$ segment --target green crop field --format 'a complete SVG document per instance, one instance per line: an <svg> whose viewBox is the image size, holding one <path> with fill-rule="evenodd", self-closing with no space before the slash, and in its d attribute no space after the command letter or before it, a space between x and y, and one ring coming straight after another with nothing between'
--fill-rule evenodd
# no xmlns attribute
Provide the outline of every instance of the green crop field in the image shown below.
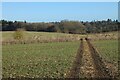
<svg viewBox="0 0 120 80"><path fill-rule="evenodd" d="M115 61L115 64L118 60L118 40L97 40L99 41L95 41L93 42L98 51L99 53L100 51L100 55L106 60L114 63Z"/></svg>
<svg viewBox="0 0 120 80"><path fill-rule="evenodd" d="M73 61L79 47L79 42L56 42L52 43L47 43L29 44L22 44L8 45L4 45L2 49L3 49L3 76L4 78L11 77L43 77L55 77L53 78L57 77L62 78L66 76L66 73L68 73L71 67L72 61Z"/></svg>
<svg viewBox="0 0 120 80"><path fill-rule="evenodd" d="M66 74L69 73L70 70L75 59L75 55L76 55L80 44L80 40L76 40L77 41L54 42L40 43L39 42L37 43L17 44L6 44L2 46L2 60L3 78L14 77L26 77L33 78L31 77L40 78L48 78L46 77L53 78L63 78L67 77ZM118 43L117 39L115 39L109 38L112 40L93 40L92 42L97 50L98 50L103 59L115 63L118 61ZM75 38L75 36L79 36L79 38L85 37L86 35L73 34L57 33L39 32L26 32L26 37L31 37L30 39L35 36L41 36L47 38L45 39L49 39L51 37L60 37L63 39L67 37L74 36L71 39ZM13 32L3 32L2 35L3 40L8 40L12 38ZM93 36L95 35L91 34L89 34Z"/></svg>

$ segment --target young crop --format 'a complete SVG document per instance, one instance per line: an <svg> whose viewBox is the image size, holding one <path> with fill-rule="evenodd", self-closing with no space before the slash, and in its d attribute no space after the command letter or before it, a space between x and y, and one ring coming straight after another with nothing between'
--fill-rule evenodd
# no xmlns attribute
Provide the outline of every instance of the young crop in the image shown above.
<svg viewBox="0 0 120 80"><path fill-rule="evenodd" d="M65 78L67 73L68 73L72 65L72 61L73 61L75 56L77 52L77 50L79 46L79 42L56 42L52 43L42 43L36 44L38 43L32 44L23 44L5 45L3 47L3 78L7 78L10 77L14 78L19 77L26 77L33 78L31 77L40 78Z"/></svg>

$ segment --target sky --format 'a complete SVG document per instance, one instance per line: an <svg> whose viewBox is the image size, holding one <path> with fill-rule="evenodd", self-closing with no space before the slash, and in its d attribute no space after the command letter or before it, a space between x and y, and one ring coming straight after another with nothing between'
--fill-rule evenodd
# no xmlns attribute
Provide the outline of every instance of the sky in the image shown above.
<svg viewBox="0 0 120 80"><path fill-rule="evenodd" d="M119 12L118 16L118 20L120 23L120 1L118 4L118 14Z"/></svg>
<svg viewBox="0 0 120 80"><path fill-rule="evenodd" d="M4 2L118 2L120 0L1 0Z"/></svg>
<svg viewBox="0 0 120 80"><path fill-rule="evenodd" d="M109 18L114 20L117 19L118 19L118 3L116 2L3 2L2 5L2 19L16 21L14 20L20 21L24 21L26 20L28 22L52 22L59 21L67 19L68 20L87 21L100 20L105 20Z"/></svg>

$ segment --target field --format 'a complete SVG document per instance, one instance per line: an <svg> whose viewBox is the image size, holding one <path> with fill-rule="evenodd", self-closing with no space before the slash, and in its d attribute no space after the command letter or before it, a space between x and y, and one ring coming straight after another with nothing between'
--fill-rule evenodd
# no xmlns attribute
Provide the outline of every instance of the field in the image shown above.
<svg viewBox="0 0 120 80"><path fill-rule="evenodd" d="M89 36L87 37L93 40L114 40L118 39L118 31L114 31L116 32L109 32L101 33L97 33L93 35L94 34L90 34L86 35Z"/></svg>
<svg viewBox="0 0 120 80"><path fill-rule="evenodd" d="M118 40L98 40L100 41L95 41L93 42L94 46L102 59L107 67L108 69L109 67L109 70L113 71L111 72L113 76L114 75L118 74L118 66L119 68L118 61L118 54L119 56L118 51L119 53L118 46Z"/></svg>
<svg viewBox="0 0 120 80"><path fill-rule="evenodd" d="M26 30L25 35L26 33L26 38L32 38L33 37L38 36L41 37L39 36L48 37L60 37L69 36L70 34L59 33L55 33L43 32L27 32ZM11 31L5 31L7 32L2 32L3 39L5 40L9 39L13 39L13 33L15 32Z"/></svg>
<svg viewBox="0 0 120 80"><path fill-rule="evenodd" d="M80 38L85 36L86 35L72 34L61 33L57 33L43 32L31 32L25 31L24 34L25 38L24 36L24 42L28 43L33 42L58 42L73 41L79 41ZM7 31L5 32L0 32L1 33L2 33L2 41L5 42L15 41L13 36L14 32L12 31Z"/></svg>
<svg viewBox="0 0 120 80"><path fill-rule="evenodd" d="M79 46L79 42L56 42L54 43L49 43L31 44L17 44L10 46L12 45L7 45L3 46L3 77L7 78L10 77L14 77L18 76L19 77L43 77L55 77L61 78L65 77L66 74L69 70L71 66L73 59L74 61L74 56L75 56L77 52L76 52Z"/></svg>
<svg viewBox="0 0 120 80"><path fill-rule="evenodd" d="M12 45L7 44L3 44L2 48L3 66L3 78L13 77L17 78L18 77L25 77L34 78L32 77L39 78L64 78L68 77L68 74L71 73L71 69L72 69L75 62L77 52L79 49L80 43L80 39L85 37L89 37L91 39L93 38L95 40L91 40L91 41L96 50L100 53L99 54L103 59L104 60L112 63L113 64L117 65L118 57L118 41L116 37L116 32L115 32L108 34L107 32L107 35L111 35L109 36L111 37L105 40L105 36L103 39L96 39L96 35L98 36L100 35L101 37L101 34L99 34L93 35L94 34L86 35L72 34L58 33L36 32L26 32L27 39L34 39L35 36L45 38L49 40L49 39L58 37L61 39L72 39L67 41L66 40L61 42L61 41L54 42L56 41L50 42L37 42L25 44L19 44L21 43L15 44L10 44ZM8 40L12 39L13 32L3 32L3 39L1 40ZM86 52L89 56L91 60L91 55L89 49L88 45L85 40L84 42L84 46L83 46L85 50L83 51L88 50ZM87 59L88 57L85 56L86 54L82 57ZM112 37L112 36L114 33L115 37ZM79 67L78 64L77 67ZM105 33L104 35L106 35ZM92 35L92 38L91 37ZM72 40L73 39L75 40ZM94 66L94 63L93 64ZM87 73L87 70L86 71Z"/></svg>
<svg viewBox="0 0 120 80"><path fill-rule="evenodd" d="M103 40L99 41L95 41L94 44L97 49L100 53L100 54L104 59L108 61L113 62L113 63L118 61L118 40Z"/></svg>
<svg viewBox="0 0 120 80"><path fill-rule="evenodd" d="M79 41L81 37L82 38L83 38L87 37L93 40L104 40L102 39L108 40L109 39L114 40L118 39L118 32L117 31L115 32L111 32L101 33L91 34L83 35L77 34L73 34L59 33L55 33L51 32L53 33L49 32L31 32L25 31L24 33L25 39L23 39L28 41L32 40L37 41L38 40L43 41L47 40L49 43L50 40L54 40L54 41L58 39L65 41ZM2 41L10 41L14 40L13 33L14 35L14 31L3 31L5 32L0 32L1 35L2 33Z"/></svg>

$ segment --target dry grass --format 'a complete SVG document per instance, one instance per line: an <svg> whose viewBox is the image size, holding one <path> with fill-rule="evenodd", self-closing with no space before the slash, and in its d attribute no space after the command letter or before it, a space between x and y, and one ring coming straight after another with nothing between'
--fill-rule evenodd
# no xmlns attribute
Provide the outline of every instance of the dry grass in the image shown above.
<svg viewBox="0 0 120 80"><path fill-rule="evenodd" d="M91 34L88 35L88 38L92 40L117 40L118 38L118 32L117 31L115 32L109 32L103 33Z"/></svg>
<svg viewBox="0 0 120 80"><path fill-rule="evenodd" d="M14 39L12 35L13 35L13 32L2 32L2 36L3 34L2 39L2 44L15 44L20 43L20 44L35 43L41 43L56 42L62 42L75 41L79 41L80 39L81 38L85 36L86 35L72 34L59 33L55 33L43 32L26 32L25 38L24 39L19 41Z"/></svg>

